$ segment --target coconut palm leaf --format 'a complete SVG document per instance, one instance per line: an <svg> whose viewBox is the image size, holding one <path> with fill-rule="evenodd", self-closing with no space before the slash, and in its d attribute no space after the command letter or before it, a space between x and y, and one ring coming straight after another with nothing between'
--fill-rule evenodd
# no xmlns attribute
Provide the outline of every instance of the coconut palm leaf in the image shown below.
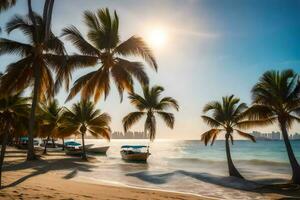
<svg viewBox="0 0 300 200"><path fill-rule="evenodd" d="M84 14L84 21L87 27L87 41L76 27L72 26L64 29L63 34L68 40L72 42L82 55L74 55L74 57L83 55L88 56L92 56L96 58L97 62L84 61L81 57L75 65L78 67L89 66L97 66L98 70L90 79L80 78L78 80L72 89L67 101L74 97L79 91L83 99L93 96L95 101L104 95L105 100L110 90L110 82L111 76L119 91L121 102L122 100L124 91L133 92L134 77L143 85L148 84L149 79L143 68L141 63L126 60L125 57L134 55L142 58L156 69L157 65L151 51L143 41L141 38L133 37L122 43L120 42L119 31L119 19L115 11L113 15L111 15L108 9L101 9L94 13L87 10ZM67 74L70 74L75 68L71 67Z"/></svg>
<svg viewBox="0 0 300 200"><path fill-rule="evenodd" d="M130 127L139 121L142 117L143 116L145 115L145 112L132 112L130 113L124 117L122 121L125 133L126 132L127 132Z"/></svg>
<svg viewBox="0 0 300 200"><path fill-rule="evenodd" d="M133 36L127 40L119 45L120 46L116 47L115 52L123 56L140 56L145 59L146 62L151 66L157 70L157 64L153 55L151 51L142 38L134 36Z"/></svg>
<svg viewBox="0 0 300 200"><path fill-rule="evenodd" d="M78 29L74 26L70 26L70 27L65 28L64 27L62 36L66 36L66 39L72 42L75 47L84 55L96 56L99 55L99 51L85 40Z"/></svg>
<svg viewBox="0 0 300 200"><path fill-rule="evenodd" d="M31 54L33 49L31 48L33 47L27 44L11 40L3 38L0 38L0 55L7 54L11 54L23 56L26 56Z"/></svg>
<svg viewBox="0 0 300 200"><path fill-rule="evenodd" d="M15 5L16 4L16 0L1 0L0 3L0 13L5 10L6 10L11 7Z"/></svg>
<svg viewBox="0 0 300 200"><path fill-rule="evenodd" d="M177 111L179 110L179 106L177 101L174 99L170 97L165 97L161 99L157 106L158 111L159 110L162 110L172 108L176 109Z"/></svg>
<svg viewBox="0 0 300 200"><path fill-rule="evenodd" d="M164 121L167 126L172 129L174 128L175 118L173 114L171 113L158 111L157 113Z"/></svg>
<svg viewBox="0 0 300 200"><path fill-rule="evenodd" d="M252 140L250 141L256 142L255 137L249 134L244 132L237 129L234 130L237 131L238 134L243 137Z"/></svg>
<svg viewBox="0 0 300 200"><path fill-rule="evenodd" d="M206 132L201 135L201 141L203 141L206 146L211 140L211 144L213 144L216 138L217 134L221 132L223 130L221 129L212 129Z"/></svg>
<svg viewBox="0 0 300 200"><path fill-rule="evenodd" d="M218 127L223 126L221 123L211 117L204 115L201 116L201 117L203 121L211 127L216 128Z"/></svg>

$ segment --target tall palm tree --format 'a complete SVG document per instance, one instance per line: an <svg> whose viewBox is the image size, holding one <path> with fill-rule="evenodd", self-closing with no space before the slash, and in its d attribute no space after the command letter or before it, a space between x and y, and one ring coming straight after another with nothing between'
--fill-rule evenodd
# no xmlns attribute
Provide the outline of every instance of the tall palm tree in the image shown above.
<svg viewBox="0 0 300 200"><path fill-rule="evenodd" d="M164 90L164 88L160 86L154 86L150 89L148 85L143 87L143 96L134 93L130 93L129 98L132 104L136 107L137 111L130 113L123 118L123 125L125 133L133 125L139 121L143 116L146 116L146 120L144 126L145 134L149 134L150 140L153 141L156 135L156 121L155 114L161 117L169 128L173 129L175 120L173 113L164 111L169 108L175 108L178 112L179 108L177 101L171 97L165 97L160 99L160 95Z"/></svg>
<svg viewBox="0 0 300 200"><path fill-rule="evenodd" d="M30 116L29 125L29 138L27 159L30 160L35 159L33 144L33 140L36 108L39 102L53 95L54 91L54 83L51 71L59 72L61 65L62 55L64 55L65 50L62 42L51 32L49 40L45 40L45 24L43 20L40 16L35 15L35 21L36 25L35 27L29 17L23 17L16 15L6 24L6 31L9 33L15 30L21 31L30 43L24 43L3 38L0 38L0 54L13 54L21 56L19 60L8 65L6 71L1 80L0 91L4 94L9 94L20 91L30 86L33 86L33 96Z"/></svg>
<svg viewBox="0 0 300 200"><path fill-rule="evenodd" d="M66 108L62 115L62 119L59 132L63 136L69 136L74 134L76 135L80 134L82 138L82 159L87 160L86 154L84 136L88 133L95 137L102 137L106 139L110 140L110 136L111 132L109 125L111 120L110 116L106 113L101 113L99 109L96 109L94 104L90 101L83 101L76 103L69 109Z"/></svg>
<svg viewBox="0 0 300 200"><path fill-rule="evenodd" d="M42 153L46 154L47 152L47 144L50 138L50 137L54 138L59 136L59 128L61 117L63 111L62 107L60 107L58 102L55 98L54 100L51 100L45 104L46 103L42 103L40 107L40 111L39 116L40 120L39 133L39 137L46 138L45 146L44 148L44 152Z"/></svg>
<svg viewBox="0 0 300 200"><path fill-rule="evenodd" d="M251 135L240 130L238 128L245 127L249 122L244 120L243 113L247 108L246 103L239 103L240 99L235 97L232 95L223 97L221 102L217 101L208 102L203 109L203 113L211 112L210 115L203 115L201 116L204 122L213 128L202 134L201 139L206 145L211 141L212 146L217 137L221 132L225 132L225 142L226 152L228 167L229 175L234 176L239 178L243 178L242 176L236 168L232 160L230 150L230 139L233 145L233 133L236 132L241 136L251 140L255 143L255 138Z"/></svg>
<svg viewBox="0 0 300 200"><path fill-rule="evenodd" d="M121 100L124 89L131 92L133 91L133 77L137 79L141 84L148 84L148 77L143 68L142 63L138 62L134 62L124 59L128 56L138 56L142 58L153 68L157 69L157 63L151 51L140 37L133 36L123 42L120 41L119 30L119 19L115 11L112 17L108 9L102 9L94 13L87 11L84 14L84 21L88 29L87 37L89 41L85 39L76 27L72 26L64 29L63 34L80 51L81 55L74 55L69 58L70 61L68 67L69 71L64 71L59 75L66 77L70 77L71 71L79 67L93 66L97 67L96 70L84 75L76 80L67 99L67 101L73 98L77 93L81 91L81 96L85 99L94 96L94 101L97 101L104 93L105 99L110 91L110 79L112 77L120 94Z"/></svg>
<svg viewBox="0 0 300 200"><path fill-rule="evenodd" d="M21 97L21 93L10 96L4 97L0 99L0 126L1 124L0 134L4 136L3 137L1 149L0 164L0 186L1 188L2 167L4 160L4 159L8 137L13 134L17 134L17 132L23 131L25 130L27 118L29 110L29 98L27 98Z"/></svg>
<svg viewBox="0 0 300 200"><path fill-rule="evenodd" d="M277 71L273 70L265 72L260 78L259 80L252 89L252 97L253 105L249 108L245 114L253 121L253 125L268 125L276 123L278 124L282 134L287 151L290 163L292 170L292 182L300 185L300 167L295 156L291 145L289 139L288 135L288 131L292 126L293 122L300 122L300 90L299 77L293 70L289 70Z"/></svg>

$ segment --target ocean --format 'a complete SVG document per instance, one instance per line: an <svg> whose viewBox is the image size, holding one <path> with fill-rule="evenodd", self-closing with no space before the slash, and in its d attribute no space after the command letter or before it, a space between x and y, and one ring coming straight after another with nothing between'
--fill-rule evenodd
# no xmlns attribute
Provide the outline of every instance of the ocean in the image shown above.
<svg viewBox="0 0 300 200"><path fill-rule="evenodd" d="M187 140L183 141L175 140L157 140L151 144L146 140L113 140L109 143L102 140L88 139L86 144L109 145L110 147L106 156L96 156L98 162L95 167L88 171L78 169L78 176L95 181L125 185L129 186L167 190L186 193L190 193L223 199L263 199L260 193L246 191L249 189L253 189L263 184L288 182L291 172L285 147L283 141L258 141L255 143L243 140L237 141L231 146L232 158L236 166L247 181L242 181L228 176L225 147L225 142L221 140L217 140L213 146L205 146L202 142L194 140ZM150 144L150 149L151 155L146 163L128 163L122 160L120 154L120 147L125 144L146 145ZM291 141L296 157L300 162L300 141Z"/></svg>

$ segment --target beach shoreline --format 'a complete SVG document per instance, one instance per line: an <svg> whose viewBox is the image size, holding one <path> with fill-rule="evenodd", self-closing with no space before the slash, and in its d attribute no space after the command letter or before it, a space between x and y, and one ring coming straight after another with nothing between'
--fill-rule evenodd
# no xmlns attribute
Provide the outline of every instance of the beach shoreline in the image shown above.
<svg viewBox="0 0 300 200"><path fill-rule="evenodd" d="M99 165L99 160L91 157L88 162L81 161L80 158L65 156L63 152L50 152L45 156L41 156L40 160L25 162L26 156L25 151L9 148L6 155L3 173L3 184L4 188L0 190L0 195L1 199L105 199L109 200L124 199L154 199L165 200L178 199L187 200L210 199L220 199L220 197L211 195L210 196L198 194L193 194L185 192L146 187L142 186L134 186L112 181L113 182L102 181L96 178L91 177L95 166ZM285 197L286 193L279 194L269 189L264 189L251 192L260 193L264 199L279 199ZM210 184L209 188L213 190L220 186ZM79 172L84 171L87 177L82 176ZM252 191L240 191L238 192L250 192ZM292 197L296 195L291 193ZM231 196L233 200L236 197Z"/></svg>
<svg viewBox="0 0 300 200"><path fill-rule="evenodd" d="M129 186L122 184L115 184L98 181L94 181L91 179L85 179L81 177L75 178L76 174L73 174L73 170L84 170L84 166L88 166L94 162L92 158L87 162L81 161L81 159L67 156L60 153L48 153L48 155L44 155L37 161L25 161L26 156L23 151L9 148L6 155L3 173L3 187L0 191L0 198L4 200L9 199L78 199L105 199L110 200L129 199L133 200L144 199L154 199L169 200L174 199L201 200L212 199L193 194L144 188ZM59 161L45 166L44 163L56 159ZM77 165L72 166L75 162Z"/></svg>

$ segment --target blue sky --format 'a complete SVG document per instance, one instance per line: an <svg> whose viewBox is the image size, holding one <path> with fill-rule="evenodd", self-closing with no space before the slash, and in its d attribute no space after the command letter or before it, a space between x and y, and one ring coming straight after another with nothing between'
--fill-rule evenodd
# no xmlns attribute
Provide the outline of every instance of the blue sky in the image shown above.
<svg viewBox="0 0 300 200"><path fill-rule="evenodd" d="M53 15L53 29L56 34L60 34L62 28L71 24L76 26L85 34L86 28L82 21L82 14L84 10L94 10L107 7L111 10L116 10L120 18L120 27L121 39L125 40L132 35L146 36L148 31L161 27L168 30L167 39L162 49L153 49L159 65L158 74L147 67L147 71L151 79L151 84L158 84L164 86L166 90L164 94L175 98L179 101L181 109L176 114L176 124L174 130L167 129L162 123L158 122L158 138L174 138L197 139L207 128L201 121L200 117L203 105L208 101L220 99L224 95L234 94L240 97L243 102L250 103L250 90L261 74L267 70L291 68L300 73L300 1L263 0L162 0L145 1L141 0L90 0L86 1L62 0L56 0ZM113 119L112 124L112 130L122 130L121 120L124 115L133 110L126 98L121 105L118 94L114 88L106 101L101 100L97 106L104 111L110 113ZM6 21L15 13L22 14L27 13L26 1L20 0L16 7L0 15L0 27L4 27ZM10 56L0 56L0 71L4 70L7 64L17 58ZM43 1L34 0L34 10L41 11ZM61 91L58 96L59 100L63 103L67 92ZM23 41L21 34L15 33L9 37ZM76 51L70 43L66 42L67 49L71 53ZM73 75L74 79L87 72L80 70ZM142 130L143 122L133 127L133 130ZM291 132L300 131L300 126L296 125ZM276 126L268 127L262 130L277 130ZM7 37L4 32L0 37ZM137 92L140 88L136 83ZM75 98L71 103L79 99Z"/></svg>

